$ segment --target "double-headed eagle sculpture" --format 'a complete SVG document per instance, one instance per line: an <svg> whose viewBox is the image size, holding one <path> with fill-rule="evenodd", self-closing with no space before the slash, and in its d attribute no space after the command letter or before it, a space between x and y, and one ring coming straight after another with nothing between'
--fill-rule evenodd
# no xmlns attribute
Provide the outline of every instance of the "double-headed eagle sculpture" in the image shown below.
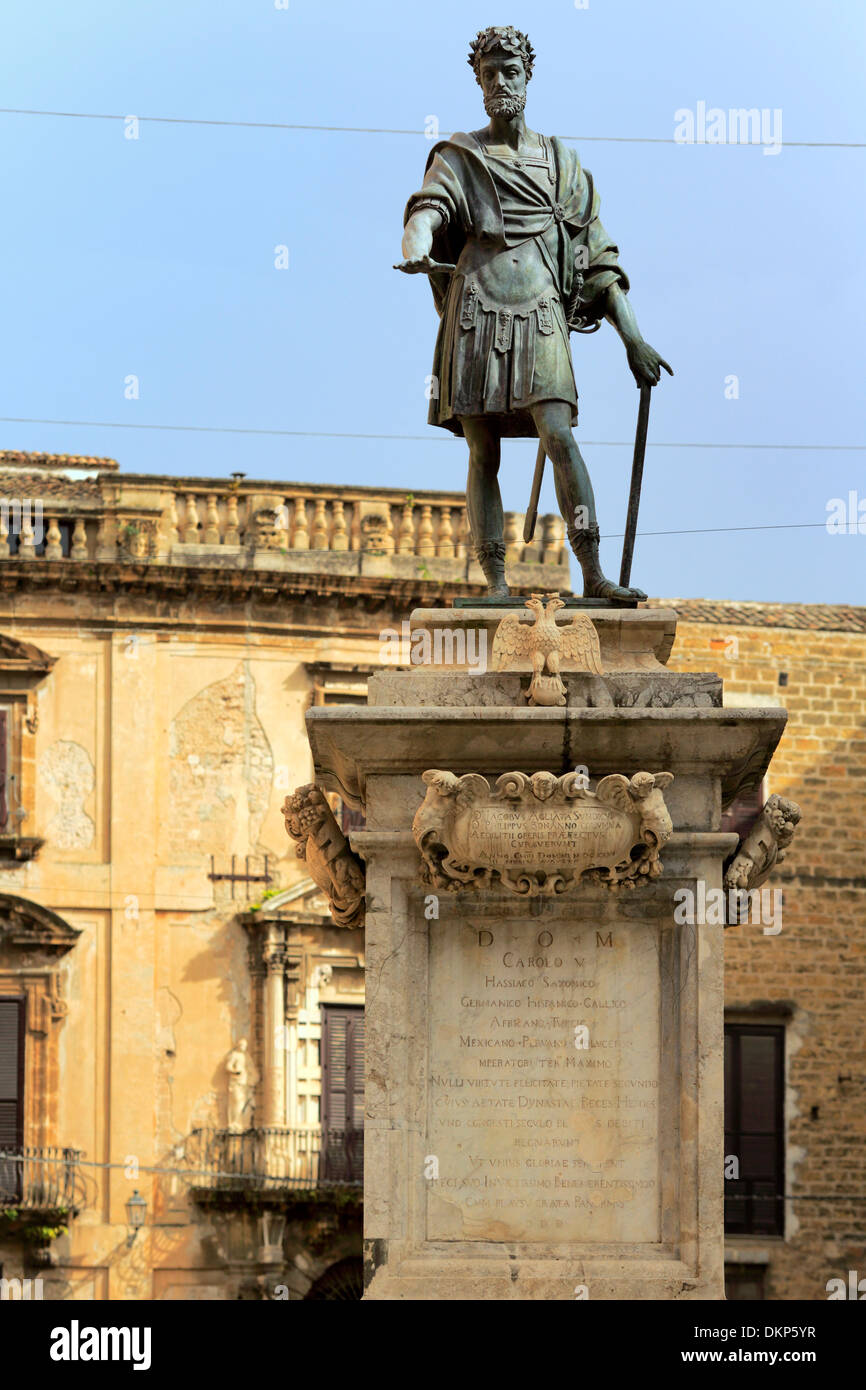
<svg viewBox="0 0 866 1390"><path fill-rule="evenodd" d="M501 621L494 636L492 658L497 671L528 659L534 672L527 694L529 705L561 706L566 704L566 689L559 673L564 660L573 669L602 674L598 636L591 620L586 614L577 612L570 624L557 625L555 613L566 605L558 595L532 594L524 603L536 614L534 624L524 623L517 612L510 612Z"/></svg>

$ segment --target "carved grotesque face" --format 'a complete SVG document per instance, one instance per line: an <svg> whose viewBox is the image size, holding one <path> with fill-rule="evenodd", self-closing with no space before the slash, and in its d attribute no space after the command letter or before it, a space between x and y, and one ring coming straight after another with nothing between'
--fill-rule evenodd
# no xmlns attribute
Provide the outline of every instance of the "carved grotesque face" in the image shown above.
<svg viewBox="0 0 866 1390"><path fill-rule="evenodd" d="M384 514L369 514L363 518L361 524L362 538L362 548L369 553L385 553L388 520Z"/></svg>
<svg viewBox="0 0 866 1390"><path fill-rule="evenodd" d="M490 116L501 116L511 120L524 110L526 102L526 74L521 58L498 50L482 57L478 72L483 94L485 111Z"/></svg>
<svg viewBox="0 0 866 1390"><path fill-rule="evenodd" d="M285 544L284 533L279 527L278 519L273 509L267 508L255 512L249 530L250 541L259 549L273 550L278 549Z"/></svg>

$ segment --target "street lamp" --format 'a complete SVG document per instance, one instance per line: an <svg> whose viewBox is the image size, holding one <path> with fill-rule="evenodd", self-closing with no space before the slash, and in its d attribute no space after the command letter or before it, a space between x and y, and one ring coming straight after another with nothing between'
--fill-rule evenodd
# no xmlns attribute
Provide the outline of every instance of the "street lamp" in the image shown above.
<svg viewBox="0 0 866 1390"><path fill-rule="evenodd" d="M127 1247L131 1247L135 1240L139 1229L143 1227L147 1210L147 1202L139 1193L136 1188L132 1195L125 1204L128 1225L130 1229L127 1238Z"/></svg>

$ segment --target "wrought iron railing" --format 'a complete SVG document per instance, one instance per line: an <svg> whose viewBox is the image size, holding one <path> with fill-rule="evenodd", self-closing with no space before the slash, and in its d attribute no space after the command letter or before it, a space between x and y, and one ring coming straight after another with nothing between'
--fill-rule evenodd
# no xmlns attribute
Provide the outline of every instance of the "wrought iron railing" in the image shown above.
<svg viewBox="0 0 866 1390"><path fill-rule="evenodd" d="M295 1129L269 1127L236 1133L225 1130L195 1129L185 1147L185 1159L190 1172L190 1184L193 1189L209 1191L251 1190L258 1191L304 1190L323 1187L360 1186L363 1180L363 1130L309 1128Z"/></svg>
<svg viewBox="0 0 866 1390"><path fill-rule="evenodd" d="M0 1151L0 1209L12 1208L25 1212L76 1210L83 1205L85 1188L80 1166L83 1151L65 1147L44 1146Z"/></svg>

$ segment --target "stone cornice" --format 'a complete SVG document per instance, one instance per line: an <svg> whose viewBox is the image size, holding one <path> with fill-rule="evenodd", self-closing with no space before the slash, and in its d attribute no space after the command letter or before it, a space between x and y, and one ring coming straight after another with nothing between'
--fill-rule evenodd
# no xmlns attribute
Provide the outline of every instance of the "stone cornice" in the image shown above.
<svg viewBox="0 0 866 1390"><path fill-rule="evenodd" d="M723 806L741 792L759 785L784 729L787 713L780 709L513 708L489 706L485 711L486 737L479 743L477 712L472 708L422 707L344 707L336 706L309 709L306 719L317 783L356 807L365 805L368 776L416 775L436 766L458 774L501 772L506 764L530 775L541 768L560 773L587 764L597 776L638 767L637 740L640 736L640 764L673 771L677 777L706 776L708 767L720 778Z"/></svg>
<svg viewBox="0 0 866 1390"><path fill-rule="evenodd" d="M174 631L185 625L179 604L217 605L222 609L220 627L231 627L232 623L284 629L291 624L279 612L287 603L308 608L310 620L329 602L365 615L406 616L415 608L446 607L454 597L483 596L485 586L462 580L426 580L389 575L355 574L247 568L230 569L148 563L84 563L72 565L66 560L21 562L9 559L0 564L0 623L7 619L2 610L2 597L28 596L28 612L33 613L35 599L57 595L91 596L93 600L124 600L123 622L140 621L150 628L159 627L161 617ZM539 566L520 565L520 571L534 570L534 576L520 586L527 591L543 582ZM237 612L233 620L230 612L253 603L256 612ZM155 613L154 604L171 607ZM136 603L148 608L136 614Z"/></svg>
<svg viewBox="0 0 866 1390"><path fill-rule="evenodd" d="M0 564L0 592L44 590L110 592L148 591L168 597L197 594L229 598L272 594L274 601L283 594L305 599L332 596L367 597L372 600L398 599L419 604L441 596L484 594L486 586L456 579L427 581L387 575L335 574L322 571L301 572L288 570L191 566L151 563L84 562L73 566L67 560L22 562L12 558Z"/></svg>

